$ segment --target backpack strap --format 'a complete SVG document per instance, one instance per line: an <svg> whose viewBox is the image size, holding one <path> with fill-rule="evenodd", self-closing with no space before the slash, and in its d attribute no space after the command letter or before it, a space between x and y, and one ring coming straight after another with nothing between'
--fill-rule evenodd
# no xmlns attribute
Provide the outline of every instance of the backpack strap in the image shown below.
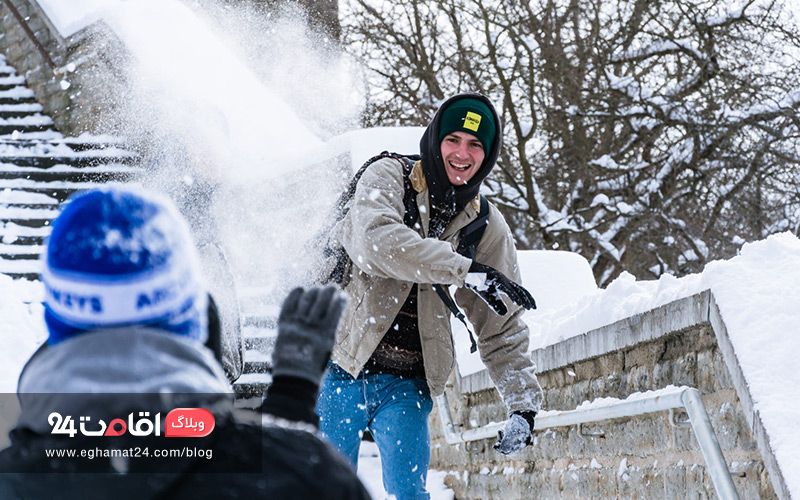
<svg viewBox="0 0 800 500"><path fill-rule="evenodd" d="M410 175L413 170L414 166L419 159L419 155L394 155L393 157L400 160L403 164L404 170L404 224L408 227L415 228L419 220L419 210L416 201L416 192L411 184Z"/></svg>
<svg viewBox="0 0 800 500"><path fill-rule="evenodd" d="M469 335L471 345L470 349L470 353L473 353L477 351L477 345L472 331L465 317L450 297L445 291L442 285L438 284L432 286L439 297L445 305L456 318L460 320L465 327Z"/></svg>
<svg viewBox="0 0 800 500"><path fill-rule="evenodd" d="M479 243L489 222L489 207L488 200L484 197L480 195L480 209L477 217L461 230L461 238L457 250L458 253L473 260L475 259L477 246ZM463 314L457 307L453 301L441 285L437 284L433 286L439 297L452 314L463 323L468 332L471 344L470 351L472 353L476 352L477 346L474 335L467 322Z"/></svg>
<svg viewBox="0 0 800 500"><path fill-rule="evenodd" d="M475 259L477 246L481 240L485 230L489 222L489 205L488 200L484 197L480 195L480 208L477 217L466 226L461 232L461 238L457 250L458 253L473 260Z"/></svg>
<svg viewBox="0 0 800 500"><path fill-rule="evenodd" d="M333 259L335 263L327 276L321 278L321 284L333 283L342 284L345 276L349 271L351 261L347 253L341 245L332 245L327 236L335 225L346 216L349 210L348 206L354 195L359 181L369 166L381 159L389 157L399 160L403 163L405 184L404 204L407 212L404 217L404 222L411 228L419 216L412 189L409 190L410 182L408 178L419 155L402 155L385 151L378 155L372 157L365 162L353 176L347 188L343 191L338 199L330 216L314 239L322 248L322 257Z"/></svg>

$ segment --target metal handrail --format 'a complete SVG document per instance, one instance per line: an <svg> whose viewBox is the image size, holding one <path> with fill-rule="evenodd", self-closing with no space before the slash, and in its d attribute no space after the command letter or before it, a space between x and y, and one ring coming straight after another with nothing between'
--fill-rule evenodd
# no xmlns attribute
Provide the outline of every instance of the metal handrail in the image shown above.
<svg viewBox="0 0 800 500"><path fill-rule="evenodd" d="M724 458L723 454L698 390L694 388L684 387L671 387L634 395L625 400L604 400L602 406L589 407L566 411L541 411L535 416L534 431L557 427L569 426L612 419L636 416L684 407L706 463L717 494L721 500L738 500L739 496ZM447 397L445 393L436 399L446 442L451 445L496 437L499 430L504 428L505 422L496 422L477 428L461 431L457 431L453 422Z"/></svg>
<svg viewBox="0 0 800 500"><path fill-rule="evenodd" d="M13 4L11 0L2 0L12 14L20 24L23 30L34 45L47 64L55 74L60 74L61 72L43 45L38 40L36 36L18 10Z"/></svg>

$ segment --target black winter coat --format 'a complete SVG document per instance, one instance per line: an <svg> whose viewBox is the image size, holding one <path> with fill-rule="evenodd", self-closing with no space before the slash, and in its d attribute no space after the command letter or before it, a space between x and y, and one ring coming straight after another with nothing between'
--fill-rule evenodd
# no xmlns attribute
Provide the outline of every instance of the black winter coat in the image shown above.
<svg viewBox="0 0 800 500"><path fill-rule="evenodd" d="M45 435L16 431L12 434L13 446L0 452L0 472L15 471L0 474L0 498L5 500L52 499L142 500L147 499L242 499L309 500L314 499L365 500L370 498L348 462L317 436L304 430L228 422L222 425L218 425L200 445L197 438L186 438L188 446L213 450L212 460L200 457L176 463L151 457L130 458L128 473L119 474L120 464L109 458L96 458L89 463L66 459L54 460L46 458L45 450L63 447L64 441ZM118 449L148 448L151 455L159 445L154 438L146 442L137 441L118 445ZM87 441L74 447L96 448ZM140 472L140 467L149 471L161 469L165 472ZM80 470L89 472L73 472L80 464ZM98 441L109 438L88 438Z"/></svg>
<svg viewBox="0 0 800 500"><path fill-rule="evenodd" d="M36 353L24 368L19 385L20 416L9 434L12 446L0 451L0 500L77 499L120 500L133 499L191 499L360 500L370 498L350 464L341 455L319 437L310 425L284 422L250 411L235 410L229 383L212 353L192 340L149 329L121 329L86 333ZM204 437L169 437L141 432L142 411L149 412L148 420L160 418L166 433L168 412L177 408L206 408L214 417L214 425ZM80 417L90 417L72 437L56 432L52 412L71 417L76 429ZM115 419L128 420L128 430L118 435L86 435L108 423L110 428ZM86 458L57 458L47 455L55 450L87 450ZM164 450L174 450L184 455L157 458Z"/></svg>

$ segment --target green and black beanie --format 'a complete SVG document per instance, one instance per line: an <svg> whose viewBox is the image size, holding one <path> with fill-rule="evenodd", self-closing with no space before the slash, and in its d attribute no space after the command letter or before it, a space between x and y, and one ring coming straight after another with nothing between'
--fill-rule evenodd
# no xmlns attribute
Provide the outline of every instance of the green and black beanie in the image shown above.
<svg viewBox="0 0 800 500"><path fill-rule="evenodd" d="M502 147L502 128L501 119L490 100L486 96L473 92L465 92L447 99L439 108L425 130L420 140L420 151L422 167L430 193L432 212L438 211L445 214L444 221L448 223L447 213L455 214L478 196L480 185L491 172L495 165ZM475 135L484 145L485 157L479 171L464 185L454 186L450 184L441 153L441 141L446 135L456 131L463 131Z"/></svg>
<svg viewBox="0 0 800 500"><path fill-rule="evenodd" d="M462 98L454 102L444 110L441 117L439 133L440 143L448 134L459 131L471 134L478 138L484 147L485 154L489 157L496 133L496 126L493 113L485 102L474 98Z"/></svg>

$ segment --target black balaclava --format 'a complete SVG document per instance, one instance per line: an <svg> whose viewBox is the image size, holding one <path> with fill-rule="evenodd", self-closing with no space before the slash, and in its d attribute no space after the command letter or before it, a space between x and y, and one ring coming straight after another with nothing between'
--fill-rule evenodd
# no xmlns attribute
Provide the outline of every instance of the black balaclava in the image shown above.
<svg viewBox="0 0 800 500"><path fill-rule="evenodd" d="M429 236L438 238L458 211L462 210L469 202L478 196L480 186L495 165L502 143L502 128L501 121L491 101L481 94L470 92L456 95L444 102L439 108L423 134L420 143L421 163L429 191L432 211ZM485 103L493 113L496 131L491 149L487 151L482 166L465 185L453 186L448 179L441 154L440 125L443 111L454 102L465 98L477 99Z"/></svg>

